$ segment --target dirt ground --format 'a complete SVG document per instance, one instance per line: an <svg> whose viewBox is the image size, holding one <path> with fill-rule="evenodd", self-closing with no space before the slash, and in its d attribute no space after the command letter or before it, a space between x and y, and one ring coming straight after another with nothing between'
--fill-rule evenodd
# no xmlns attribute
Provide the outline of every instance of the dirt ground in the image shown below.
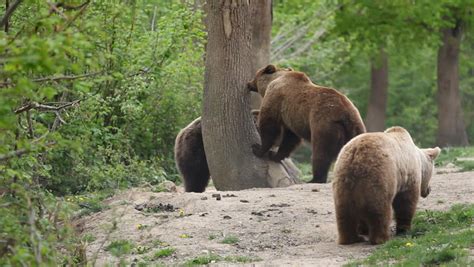
<svg viewBox="0 0 474 267"><path fill-rule="evenodd" d="M153 254L163 245L168 245L176 249L174 255L154 261L167 265L178 265L190 259L211 253L222 256L243 256L260 260L246 265L267 266L283 265L300 266L339 266L349 261L367 256L375 247L365 243L346 246L336 245L337 234L331 184L301 184L286 188L270 189L256 189L240 191L218 192L214 189L209 189L204 193L155 193L142 189L132 189L117 195L106 201L110 208L82 219L83 234L95 236L95 240L87 246L87 256L89 261L96 259L96 266L115 264L120 260L104 249L111 241L127 239L137 245L150 248L149 252L142 254L134 253L123 257L129 262L139 262L146 258L151 259ZM419 200L418 210L444 210L457 203L474 203L474 172L453 173L443 168L431 180L432 191L428 198ZM235 244L220 243L227 236L238 237ZM220 194L221 199L217 200L216 194ZM230 265L222 261L219 265ZM159 246L157 240L162 242Z"/></svg>

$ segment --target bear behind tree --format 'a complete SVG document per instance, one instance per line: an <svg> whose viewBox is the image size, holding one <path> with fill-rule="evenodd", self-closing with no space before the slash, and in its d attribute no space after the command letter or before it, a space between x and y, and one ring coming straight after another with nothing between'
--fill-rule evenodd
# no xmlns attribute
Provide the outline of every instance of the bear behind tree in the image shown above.
<svg viewBox="0 0 474 267"><path fill-rule="evenodd" d="M204 192L210 180L210 174L203 144L202 133L201 118L200 116L180 131L175 139L174 154L177 168L181 175L186 192ZM259 114L259 110L252 110L252 117L255 124Z"/></svg>
<svg viewBox="0 0 474 267"><path fill-rule="evenodd" d="M255 143L252 148L255 155L259 157L268 156L271 160L280 161L289 156L299 143L302 138L312 143L312 156L313 178L310 182L325 183L330 165L335 159L342 146L354 137L366 131L363 122L357 109L347 97L333 89L314 85L304 73L282 68L278 68L271 64L258 71L254 79L248 83L248 90L259 92L263 97L258 124L259 131L261 138L261 145ZM276 140L282 134L284 135L277 153L270 151Z"/></svg>
<svg viewBox="0 0 474 267"><path fill-rule="evenodd" d="M430 191L429 182L431 178L434 166L434 159L439 155L440 149L419 149L413 142L411 137L407 131L400 127L392 127L381 133L369 133L363 134L353 139L343 147L336 162L334 170L333 193L340 244L348 244L363 241L359 234L368 234L370 243L375 244L383 243L389 239L392 206L395 213L397 233L402 233L410 229L419 196L426 197Z"/></svg>

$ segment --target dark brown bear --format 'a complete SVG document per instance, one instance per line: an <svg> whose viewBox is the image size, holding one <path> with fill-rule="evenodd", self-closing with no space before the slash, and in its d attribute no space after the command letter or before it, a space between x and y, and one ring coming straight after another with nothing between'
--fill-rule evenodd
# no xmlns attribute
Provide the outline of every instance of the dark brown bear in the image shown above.
<svg viewBox="0 0 474 267"><path fill-rule="evenodd" d="M302 138L312 143L312 156L313 178L310 182L317 183L325 183L330 165L335 159L342 146L354 137L366 131L364 124L357 109L348 98L334 89L324 87L313 84L307 75L301 72L278 68L273 65L268 65L257 72L256 76L248 85L249 90L259 92L263 97L258 124L262 145L254 144L252 148L255 155L259 157L263 157L268 154L269 158L275 161L279 161L289 156L299 143ZM277 153L270 152L270 148L274 145L277 138L283 131L283 138Z"/></svg>
<svg viewBox="0 0 474 267"><path fill-rule="evenodd" d="M430 149L420 149L414 143L409 133L401 127L392 127L383 132L363 134L353 139L342 148L335 165L334 171L333 192L339 237L338 244L350 244L364 240L359 234L368 234L370 243L377 244L386 242L390 237L390 226L392 214L392 207L395 214L397 234L403 233L411 228L412 219L415 213L419 197L427 197L430 192L430 181L434 167L434 161L441 151L438 147Z"/></svg>
<svg viewBox="0 0 474 267"><path fill-rule="evenodd" d="M175 160L177 168L181 175L184 183L185 191L188 192L204 192L208 184L210 178L210 174L204 149L201 124L201 117L199 117L184 128L178 133L175 141L174 152ZM252 113L254 122L256 122L259 112L258 110L253 110Z"/></svg>

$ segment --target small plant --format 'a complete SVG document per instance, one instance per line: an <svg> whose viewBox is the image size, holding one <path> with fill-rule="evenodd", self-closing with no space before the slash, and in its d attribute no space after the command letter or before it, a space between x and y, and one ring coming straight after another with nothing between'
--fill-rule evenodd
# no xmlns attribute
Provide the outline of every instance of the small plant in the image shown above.
<svg viewBox="0 0 474 267"><path fill-rule="evenodd" d="M219 261L223 258L218 255L212 253L207 255L197 257L189 260L185 262L185 266L206 265L212 263L214 263Z"/></svg>
<svg viewBox="0 0 474 267"><path fill-rule="evenodd" d="M177 249L169 247L167 248L166 248L159 250L154 253L154 259L162 258L167 257L173 254L176 250Z"/></svg>
<svg viewBox="0 0 474 267"><path fill-rule="evenodd" d="M134 246L130 241L126 240L117 240L112 242L104 249L109 252L113 255L117 257L119 257L123 255L129 254L132 250Z"/></svg>
<svg viewBox="0 0 474 267"><path fill-rule="evenodd" d="M236 236L230 235L226 237L219 243L228 244L234 244L239 242L239 240Z"/></svg>
<svg viewBox="0 0 474 267"><path fill-rule="evenodd" d="M184 266L206 265L213 263L219 262L221 261L239 263L246 263L258 261L262 260L259 258L254 258L246 256L239 255L237 256L227 256L223 257L215 254L210 253L210 254L197 257L189 260L185 262Z"/></svg>
<svg viewBox="0 0 474 267"><path fill-rule="evenodd" d="M82 241L89 243L95 241L96 239L97 238L93 235L89 234L86 234L82 237Z"/></svg>
<svg viewBox="0 0 474 267"><path fill-rule="evenodd" d="M213 240L217 238L218 237L214 234L210 234L212 235L209 235L208 239L211 240Z"/></svg>

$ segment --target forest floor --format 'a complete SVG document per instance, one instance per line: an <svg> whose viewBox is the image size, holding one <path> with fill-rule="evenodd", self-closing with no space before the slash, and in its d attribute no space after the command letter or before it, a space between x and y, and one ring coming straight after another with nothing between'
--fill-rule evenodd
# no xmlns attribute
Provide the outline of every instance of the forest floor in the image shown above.
<svg viewBox="0 0 474 267"><path fill-rule="evenodd" d="M260 266L288 265L295 266L338 266L356 259L364 258L377 247L365 243L346 246L336 245L337 234L331 184L302 184L284 188L218 192L212 188L203 193L182 193L182 188L178 187L178 192L166 192L154 193L147 189L137 188L124 191L106 200L107 209L81 218L78 222L83 234L91 238L86 250L88 262L95 262L95 266L116 265L120 262L139 266L143 263L149 265L180 265L184 264L216 262L224 265L245 263ZM420 199L418 210L446 210L456 203L474 203L474 172L455 172L445 168L437 170L431 181L431 194L425 199ZM125 248L119 248L125 244Z"/></svg>

